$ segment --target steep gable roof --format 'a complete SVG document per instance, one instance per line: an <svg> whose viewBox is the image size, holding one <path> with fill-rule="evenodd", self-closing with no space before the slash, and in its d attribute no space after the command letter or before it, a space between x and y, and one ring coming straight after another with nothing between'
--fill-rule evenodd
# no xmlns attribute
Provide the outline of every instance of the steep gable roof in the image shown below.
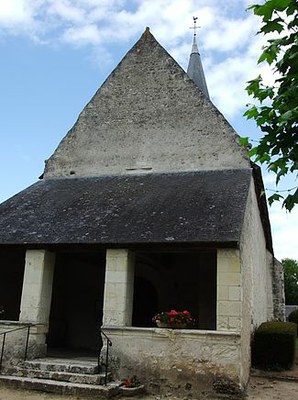
<svg viewBox="0 0 298 400"><path fill-rule="evenodd" d="M155 39L147 29L142 36L107 79L84 109L73 127L62 141L46 165L44 178L59 176L98 176L106 174L116 174L145 171L158 172L171 172L228 168L250 168L249 162L245 149L238 144L237 135L228 123L215 107L202 93L195 83Z"/></svg>
<svg viewBox="0 0 298 400"><path fill-rule="evenodd" d="M252 177L252 173L245 149L238 144L237 135L219 112L175 61L147 30L104 83L83 111L75 125L62 141L46 165L44 179L0 205L0 246L19 245L25 246L86 245L109 246L166 244L228 246L238 246ZM265 200L261 198L259 206L268 248L271 248L270 228ZM259 185L255 186L259 197Z"/></svg>

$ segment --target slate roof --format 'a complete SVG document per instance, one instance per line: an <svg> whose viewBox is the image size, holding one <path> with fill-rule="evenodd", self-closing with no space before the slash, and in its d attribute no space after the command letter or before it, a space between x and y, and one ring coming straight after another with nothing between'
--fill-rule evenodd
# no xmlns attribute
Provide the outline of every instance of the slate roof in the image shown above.
<svg viewBox="0 0 298 400"><path fill-rule="evenodd" d="M196 36L194 36L193 43L188 66L187 71L188 76L192 79L205 95L209 100L209 95L204 72L202 64L200 55L196 41Z"/></svg>
<svg viewBox="0 0 298 400"><path fill-rule="evenodd" d="M75 244L119 245L180 243L185 244L217 244L224 243L235 247L239 242L252 172L250 169L233 169L195 172L107 176L89 178L57 178L41 180L0 205L0 246L11 245L42 245Z"/></svg>

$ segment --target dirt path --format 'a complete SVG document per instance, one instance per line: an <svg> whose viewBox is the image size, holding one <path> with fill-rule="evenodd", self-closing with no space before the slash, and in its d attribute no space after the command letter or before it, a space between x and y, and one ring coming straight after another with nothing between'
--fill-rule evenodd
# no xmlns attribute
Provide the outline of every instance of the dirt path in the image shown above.
<svg viewBox="0 0 298 400"><path fill-rule="evenodd" d="M285 399L294 400L298 399L298 385L297 381L273 381L268 379L253 377L250 382L247 393L246 400L287 400ZM88 399L83 397L63 396L45 393L23 390L19 390L2 387L0 387L0 400L86 400ZM165 399L170 400L176 400L175 396L170 395L166 396L150 395L152 396L146 396L138 397L139 400L161 400ZM191 400L214 400L217 398L213 398L204 396L197 399L193 398ZM130 399L128 398L122 397L122 399ZM183 399L186 400L187 396Z"/></svg>

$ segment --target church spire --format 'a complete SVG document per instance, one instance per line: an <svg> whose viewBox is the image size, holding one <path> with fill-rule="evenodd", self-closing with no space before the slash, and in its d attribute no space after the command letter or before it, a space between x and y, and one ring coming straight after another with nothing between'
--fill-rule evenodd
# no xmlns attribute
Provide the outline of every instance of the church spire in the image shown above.
<svg viewBox="0 0 298 400"><path fill-rule="evenodd" d="M193 17L194 25L191 29L195 30L194 31L193 42L187 72L188 76L192 79L205 95L209 100L209 95L206 82L202 64L198 47L196 39L197 31L197 27L196 23L198 18L197 17Z"/></svg>

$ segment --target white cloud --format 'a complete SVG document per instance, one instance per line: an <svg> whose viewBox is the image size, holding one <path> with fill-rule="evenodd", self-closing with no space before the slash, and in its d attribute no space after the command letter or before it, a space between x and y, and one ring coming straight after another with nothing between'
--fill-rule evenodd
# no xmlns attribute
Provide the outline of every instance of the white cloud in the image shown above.
<svg viewBox="0 0 298 400"><path fill-rule="evenodd" d="M33 10L30 6L26 0L12 0L8 1L2 1L0 4L0 32L1 28L7 32L15 35L23 31L30 31L30 25L33 20Z"/></svg>
<svg viewBox="0 0 298 400"><path fill-rule="evenodd" d="M236 49L239 51L239 49L247 47L247 44L250 42L253 35L256 31L256 22L255 17L249 16L245 18L239 18L232 20L227 18L227 16L224 18L217 18L216 23L216 29L209 29L205 37L205 41L204 45L207 50L211 50L219 52L227 52L232 51Z"/></svg>
<svg viewBox="0 0 298 400"><path fill-rule="evenodd" d="M86 11L82 8L78 7L68 0L62 0L58 1L51 1L51 2L48 9L47 8L47 13L48 13L60 18L62 20L66 21L70 21L73 23L84 23L86 15Z"/></svg>
<svg viewBox="0 0 298 400"><path fill-rule="evenodd" d="M2 24L10 24L16 22L21 22L27 21L30 17L30 11L26 5L26 1L24 0L12 0L8 1L2 2L0 4L0 20Z"/></svg>
<svg viewBox="0 0 298 400"><path fill-rule="evenodd" d="M99 30L96 25L90 25L92 24L88 25L87 25L75 28L70 28L68 29L64 32L62 40L66 42L71 43L76 46L80 46L90 44L95 45L100 43L101 41L101 36Z"/></svg>

